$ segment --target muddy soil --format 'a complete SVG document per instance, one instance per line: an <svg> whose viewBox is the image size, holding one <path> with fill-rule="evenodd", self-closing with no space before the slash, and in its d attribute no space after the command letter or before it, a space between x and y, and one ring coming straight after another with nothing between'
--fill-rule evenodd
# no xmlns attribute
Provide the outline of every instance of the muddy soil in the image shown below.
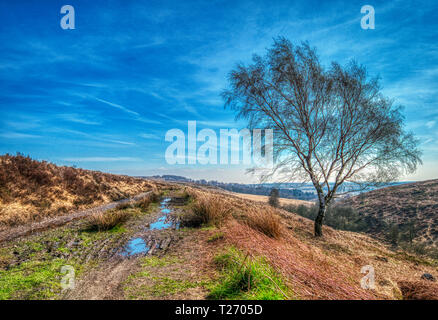
<svg viewBox="0 0 438 320"><path fill-rule="evenodd" d="M141 270L142 258L152 256L163 257L170 248L177 247L182 236L179 230L179 222L178 217L182 210L180 206L184 205L184 199L170 196L162 199L158 208L152 213L127 223L126 227L130 230L129 234L112 241L107 239L96 245L92 251L85 255L84 262L94 259L99 259L99 266L88 272L77 281L74 289L67 292L61 297L65 299L124 299L126 282L130 276L135 274Z"/></svg>
<svg viewBox="0 0 438 320"><path fill-rule="evenodd" d="M15 291L10 288L9 299L24 299L35 297L34 292L43 292L52 286L45 282L51 280L57 288L49 295L37 295L38 299L116 299L204 299L208 292L206 285L214 276L210 263L212 254L217 249L207 240L217 231L209 229L180 228L180 216L190 209L187 205L187 198L181 197L178 191L172 191L155 203L151 203L146 209L134 204L120 209L129 211L130 219L108 231L98 231L89 229L86 217L93 213L115 208L119 202L80 212L66 217L60 217L22 228L14 235L10 229L8 234L3 233L3 242L0 242L0 269L6 277L19 273L26 275L51 269L54 275L35 287L22 289L20 283ZM75 287L62 291L59 284L63 275L58 268L64 265L72 265L75 271ZM140 199L148 194L143 194L135 199ZM39 264L42 269L35 269Z"/></svg>

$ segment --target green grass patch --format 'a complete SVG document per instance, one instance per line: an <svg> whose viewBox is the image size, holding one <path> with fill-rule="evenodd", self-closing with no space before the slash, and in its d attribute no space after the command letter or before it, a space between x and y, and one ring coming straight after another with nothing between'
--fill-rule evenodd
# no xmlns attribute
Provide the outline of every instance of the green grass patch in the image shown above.
<svg viewBox="0 0 438 320"><path fill-rule="evenodd" d="M134 274L129 275L127 279L127 282L129 282L139 278L143 278L150 277L151 275L149 271L144 270L139 272L138 272Z"/></svg>
<svg viewBox="0 0 438 320"><path fill-rule="evenodd" d="M173 279L169 277L162 277L158 278L155 278L155 284L149 288L149 292L152 296L159 297L165 295L169 295L185 291L190 288L195 288L203 284L189 281L185 280Z"/></svg>
<svg viewBox="0 0 438 320"><path fill-rule="evenodd" d="M160 258L155 256L149 256L142 259L142 267L161 267L168 266L168 265L182 262L182 260L176 257L169 257L165 256Z"/></svg>
<svg viewBox="0 0 438 320"><path fill-rule="evenodd" d="M142 214L149 214L156 211L159 207L159 203L157 202L151 202L148 207L147 210L144 210L143 208L142 212L141 210Z"/></svg>
<svg viewBox="0 0 438 320"><path fill-rule="evenodd" d="M215 230L218 228L214 225L204 225L204 226L197 228L193 228L194 230L203 231L208 231Z"/></svg>
<svg viewBox="0 0 438 320"><path fill-rule="evenodd" d="M50 261L28 261L23 263L8 270L0 270L0 300L17 299L54 299L61 291L61 280L64 275L60 272L63 265L71 265L73 264L62 259L55 259ZM80 269L76 266L74 266L77 274Z"/></svg>
<svg viewBox="0 0 438 320"><path fill-rule="evenodd" d="M112 228L113 229L108 230L109 233L124 233L128 230L125 227L119 224Z"/></svg>
<svg viewBox="0 0 438 320"><path fill-rule="evenodd" d="M207 243L208 241L209 243L217 241L224 238L224 234L222 232L218 232L216 233L207 239Z"/></svg>
<svg viewBox="0 0 438 320"><path fill-rule="evenodd" d="M291 298L291 292L284 283L282 277L267 263L265 259L260 257L246 260L244 266L245 254L234 248L230 248L225 252L220 254L215 257L215 262L221 274L219 278L210 289L209 299L231 299L254 300L281 300L286 299L285 294Z"/></svg>

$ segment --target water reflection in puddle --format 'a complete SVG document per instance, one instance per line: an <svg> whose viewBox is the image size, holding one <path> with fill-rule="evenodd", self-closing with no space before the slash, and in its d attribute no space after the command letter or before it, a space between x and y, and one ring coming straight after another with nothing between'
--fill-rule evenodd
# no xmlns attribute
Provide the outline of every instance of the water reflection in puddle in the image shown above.
<svg viewBox="0 0 438 320"><path fill-rule="evenodd" d="M168 208L167 207L167 203L172 199L168 198L164 198L160 204L161 212L163 215L159 217L157 221L153 223L150 224L150 230L159 230L166 229L172 227L172 221L168 220L168 217L171 212L172 211Z"/></svg>
<svg viewBox="0 0 438 320"><path fill-rule="evenodd" d="M125 256L132 256L138 254L147 254L150 249L151 248L147 247L146 242L141 238L132 238L127 244L123 253L121 253Z"/></svg>
<svg viewBox="0 0 438 320"><path fill-rule="evenodd" d="M162 215L154 222L150 224L149 229L152 230L160 230L169 228L173 226L174 222L170 219L169 214L171 213L171 209L168 208L168 202L172 199L166 198L161 201L160 206ZM147 244L143 238L140 237L136 237L129 240L124 249L122 253L123 256L132 256L140 254L145 255L149 252L151 248L147 246ZM176 222L175 226L178 230L180 224Z"/></svg>
<svg viewBox="0 0 438 320"><path fill-rule="evenodd" d="M171 199L169 198L165 198L165 200L164 198L160 204L160 207L163 208L165 208L167 204Z"/></svg>
<svg viewBox="0 0 438 320"><path fill-rule="evenodd" d="M173 225L172 224L171 222L167 222L166 224L166 220L167 216L162 216L155 222L150 224L150 230L159 230L169 228Z"/></svg>

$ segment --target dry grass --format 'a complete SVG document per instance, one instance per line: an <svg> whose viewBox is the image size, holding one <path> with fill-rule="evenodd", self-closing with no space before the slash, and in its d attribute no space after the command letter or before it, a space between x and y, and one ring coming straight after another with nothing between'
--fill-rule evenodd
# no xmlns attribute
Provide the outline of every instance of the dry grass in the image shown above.
<svg viewBox="0 0 438 320"><path fill-rule="evenodd" d="M80 210L117 200L130 197L145 191L157 188L158 183L126 176L108 174L100 172L59 166L43 161L37 161L19 154L15 156L7 155L0 156L0 229L29 222L40 220L45 217L62 215L70 211Z"/></svg>
<svg viewBox="0 0 438 320"><path fill-rule="evenodd" d="M403 299L408 300L438 300L438 285L422 280L417 281L400 281L398 285L399 285L401 291L403 296Z"/></svg>
<svg viewBox="0 0 438 320"><path fill-rule="evenodd" d="M268 203L269 196L260 195L246 194L239 193L233 192L228 192L231 194L235 196L240 198L254 201L264 203ZM284 198L279 198L280 204L281 206L292 205L296 206L301 205L310 206L314 205L314 203L310 201L294 199Z"/></svg>
<svg viewBox="0 0 438 320"><path fill-rule="evenodd" d="M186 188L185 192L195 199L192 205L192 212L188 215L190 223L186 223L186 225L195 226L199 226L203 224L213 224L219 226L226 222L231 217L244 222L253 229L263 233L268 236L274 238L280 237L282 228L280 218L274 209L269 206L252 205L243 207L236 206L236 202L223 194L196 190L192 188Z"/></svg>
<svg viewBox="0 0 438 320"><path fill-rule="evenodd" d="M275 209L270 206L217 191L192 188L188 192L195 200L205 192L216 199L215 203L227 203L232 213L224 222L218 231L223 235L222 242L226 245L235 247L254 256L265 257L274 268L284 276L288 285L299 299L400 299L404 296L402 281L418 281L424 272L437 276L437 262L427 258L413 256L405 253L395 252L377 240L363 234L337 230L324 226L324 238L320 239L313 236L313 221L307 219L280 209ZM375 269L375 290L363 289L360 283L364 276L361 272L362 267L370 265ZM423 285L428 287L428 299L432 298L433 287L435 284L423 281Z"/></svg>
<svg viewBox="0 0 438 320"><path fill-rule="evenodd" d="M128 211L117 209L114 210L110 210L106 212L98 213L91 215L87 220L87 229L91 230L104 231L112 229L116 226L121 224L127 220L132 214Z"/></svg>
<svg viewBox="0 0 438 320"><path fill-rule="evenodd" d="M296 240L297 239L273 239L253 230L245 225L235 223L231 223L224 232L228 241L233 245L255 256L265 256L272 266L285 277L290 288L295 292L297 297L303 299L372 299L377 297L372 292L368 292L360 288L360 266L354 280L348 278L352 274L351 265L345 264L337 264L336 261L329 256L322 254L318 248Z"/></svg>
<svg viewBox="0 0 438 320"><path fill-rule="evenodd" d="M195 227L203 225L220 225L232 214L231 208L228 201L224 201L223 197L205 192L195 191L191 188L184 191L190 196L194 198L194 201L191 206L191 212L187 213L183 218L183 224L186 226L190 226Z"/></svg>
<svg viewBox="0 0 438 320"><path fill-rule="evenodd" d="M230 244L257 255L266 257L275 268L284 275L289 282L290 287L303 299L399 299L402 295L398 286L398 282L404 280L414 281L420 279L422 272L437 273L436 268L430 265L424 260L415 260L399 256L377 241L367 236L350 232L338 231L325 227L325 239L317 239L312 236L313 222L308 220L291 215L283 221L289 225L289 229L278 239L272 239L244 225L234 222L223 228L225 238ZM374 267L376 278L376 290L361 289L360 281L365 274L361 274L361 267L369 265Z"/></svg>
<svg viewBox="0 0 438 320"><path fill-rule="evenodd" d="M247 224L252 228L256 230L261 232L266 235L273 238L279 238L281 234L282 227L281 223L280 218L273 208L266 207L264 208L250 208L247 212Z"/></svg>
<svg viewBox="0 0 438 320"><path fill-rule="evenodd" d="M135 203L134 206L141 208L143 210L148 210L149 206L152 202L157 202L160 196L159 192L155 190L154 191L140 200Z"/></svg>

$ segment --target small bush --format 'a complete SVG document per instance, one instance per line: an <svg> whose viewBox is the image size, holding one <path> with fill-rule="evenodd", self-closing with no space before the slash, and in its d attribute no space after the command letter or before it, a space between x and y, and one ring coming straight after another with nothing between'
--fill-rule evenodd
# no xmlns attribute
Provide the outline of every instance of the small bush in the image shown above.
<svg viewBox="0 0 438 320"><path fill-rule="evenodd" d="M191 212L186 213L182 218L182 225L190 227L198 227L202 225L219 225L227 218L231 215L232 210L228 203L221 197L217 195L199 194L196 199L191 206Z"/></svg>
<svg viewBox="0 0 438 320"><path fill-rule="evenodd" d="M433 257L433 248L428 248L426 244L422 242L408 243L410 242L400 242L399 247L403 249L404 251L412 253L416 255L423 256L428 256Z"/></svg>
<svg viewBox="0 0 438 320"><path fill-rule="evenodd" d="M159 200L159 194L155 192L150 193L150 194L138 201L134 204L135 206L140 208L144 211L148 210L150 204Z"/></svg>
<svg viewBox="0 0 438 320"><path fill-rule="evenodd" d="M279 238L281 234L281 224L280 217L276 214L274 209L268 208L252 208L247 211L247 218L246 223L252 228L270 237L275 238Z"/></svg>
<svg viewBox="0 0 438 320"><path fill-rule="evenodd" d="M110 210L110 211L94 214L88 218L87 224L87 228L90 230L104 231L109 230L123 223L129 218L131 214L129 211L119 210Z"/></svg>
<svg viewBox="0 0 438 320"><path fill-rule="evenodd" d="M279 190L275 188L273 188L270 193L268 201L269 205L270 205L274 207L279 207L280 204L279 199Z"/></svg>

